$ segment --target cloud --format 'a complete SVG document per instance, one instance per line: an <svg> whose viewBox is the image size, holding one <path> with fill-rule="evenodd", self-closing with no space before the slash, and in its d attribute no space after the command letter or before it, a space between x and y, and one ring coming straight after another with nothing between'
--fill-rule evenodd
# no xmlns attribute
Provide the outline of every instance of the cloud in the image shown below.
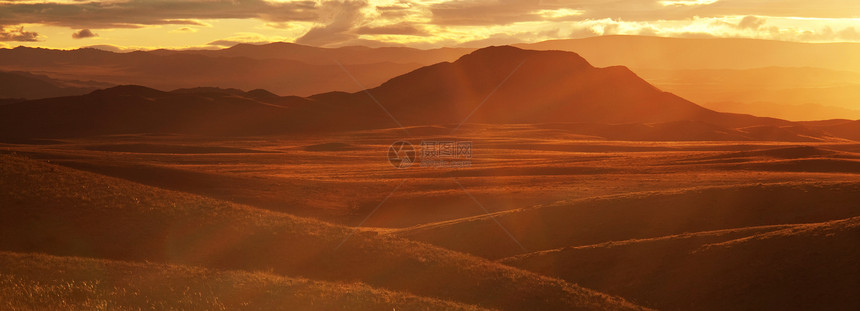
<svg viewBox="0 0 860 311"><path fill-rule="evenodd" d="M833 41L860 41L860 33L853 27L848 27L838 31L833 30L831 27L827 26L817 30L808 30L800 32L797 36L796 40L807 41L832 42Z"/></svg>
<svg viewBox="0 0 860 311"><path fill-rule="evenodd" d="M0 41L12 41L29 42L33 42L38 41L39 34L35 32L29 32L23 30L23 26L18 27L9 29L5 26L0 25Z"/></svg>
<svg viewBox="0 0 860 311"><path fill-rule="evenodd" d="M323 46L333 44L358 38L358 34L352 31L360 25L364 18L360 10L367 6L367 2L363 0L358 1L329 1L324 3L323 8L323 17L327 20L325 25L311 28L307 33L295 40L296 43L318 46Z"/></svg>
<svg viewBox="0 0 860 311"><path fill-rule="evenodd" d="M99 35L94 33L89 29L83 29L81 30L73 33L72 36L73 39L81 39L95 37Z"/></svg>
<svg viewBox="0 0 860 311"><path fill-rule="evenodd" d="M616 0L612 1L590 0L450 0L429 5L429 9L432 13L432 23L439 25L506 25L518 22L550 20L541 11L554 10L559 11L568 10L582 13L568 16L567 20L582 20L612 18L617 20L634 21L683 20L698 17L749 16L796 17L799 13L806 17L829 18L857 18L856 12L860 12L860 2L853 0L820 0L816 1L798 0L782 0L777 4L772 0L691 0L669 1L647 0Z"/></svg>
<svg viewBox="0 0 860 311"><path fill-rule="evenodd" d="M231 40L221 39L223 40L218 40L207 43L207 45L211 46L226 47L231 47L240 44L253 44L257 45L270 43L272 42L264 41L257 41L249 42L243 41Z"/></svg>
<svg viewBox="0 0 860 311"><path fill-rule="evenodd" d="M610 35L617 34L619 31L619 25L617 24L605 24L602 30L602 35Z"/></svg>
<svg viewBox="0 0 860 311"><path fill-rule="evenodd" d="M119 53L123 53L127 52L138 51L139 49L120 47L112 45L103 44L101 45L93 45L82 47L83 48L90 48L95 49L112 52Z"/></svg>
<svg viewBox="0 0 860 311"><path fill-rule="evenodd" d="M218 40L213 41L206 44L207 46L222 47L230 47L234 46L238 44L253 44L258 45L271 43L273 40L261 35L254 33L246 33L239 36L235 36Z"/></svg>
<svg viewBox="0 0 860 311"><path fill-rule="evenodd" d="M648 26L640 28L636 34L642 36L656 36L658 35L658 31L652 26Z"/></svg>
<svg viewBox="0 0 860 311"><path fill-rule="evenodd" d="M483 39L474 40L462 43L456 46L460 47L479 48L489 46L508 45L522 43L527 43L545 40L551 38L556 38L560 36L560 29L548 29L548 30L533 32L509 33L497 33ZM590 35L594 35L593 31Z"/></svg>
<svg viewBox="0 0 860 311"><path fill-rule="evenodd" d="M344 41L329 45L331 47L356 46L373 47L371 48L382 47L403 47L407 46L401 43L393 42L389 42L367 39L357 38ZM409 47L419 48L421 47L410 44Z"/></svg>
<svg viewBox="0 0 860 311"><path fill-rule="evenodd" d="M383 18L390 19L394 19L406 17L406 16L418 14L420 5L418 5L407 0L401 0L397 3L389 5L374 6L375 11Z"/></svg>
<svg viewBox="0 0 860 311"><path fill-rule="evenodd" d="M717 37L713 34L705 32L681 32L683 33L679 33L672 35L675 37L685 38L704 39L716 38Z"/></svg>
<svg viewBox="0 0 860 311"><path fill-rule="evenodd" d="M188 25L202 25L194 19L236 19L257 18L272 22L295 21L316 21L318 7L315 1L304 1L276 2L264 0L213 0L207 1L189 0L156 1L152 0L128 0L120 1L30 2L0 2L0 20L7 24L35 23L80 29L93 28L101 29L139 27L143 25L179 24Z"/></svg>
<svg viewBox="0 0 860 311"><path fill-rule="evenodd" d="M177 25L162 28L165 35L190 37L186 34L202 27L217 27L225 37L207 37L207 41L217 39L207 46L200 46L204 41L192 43L205 48L225 47L247 42L258 43L287 39L310 45L323 46L337 46L360 43L393 45L404 44L411 46L434 47L445 45L518 42L615 34L701 37L710 34L720 37L744 37L781 40L818 41L860 41L859 27L855 18L860 10L860 0L782 0L777 3L773 0L419 0L70 0L23 1L0 0L0 26L0 41L36 41L43 38L35 32L28 32L16 25L35 25L42 34L53 34L52 26L67 27L76 32L75 38L92 37L82 32L89 29L138 28L154 25ZM268 35L259 39L226 37L236 31L256 31ZM147 36L143 45L161 46L158 36ZM250 25L255 23L259 25L257 29L232 29L230 25ZM228 23L221 19L254 20L250 23ZM537 35L548 28L561 31L553 35ZM828 33L824 26L832 27Z"/></svg>
<svg viewBox="0 0 860 311"><path fill-rule="evenodd" d="M197 29L189 27L183 27L176 29L168 31L171 33L192 33L197 32Z"/></svg>
<svg viewBox="0 0 860 311"><path fill-rule="evenodd" d="M737 27L741 29L751 29L756 30L760 28L765 24L766 20L762 18L759 18L755 16L746 16L738 23Z"/></svg>
<svg viewBox="0 0 860 311"><path fill-rule="evenodd" d="M385 25L386 26L372 27L366 26L357 28L356 31L357 34L382 34L405 35L412 35L425 36L430 34L427 31L412 24L404 23L397 23L399 24Z"/></svg>
<svg viewBox="0 0 860 311"><path fill-rule="evenodd" d="M456 0L435 4L430 7L432 14L432 23L440 25L503 25L525 21L541 20L542 16L536 12L542 9L539 0Z"/></svg>
<svg viewBox="0 0 860 311"><path fill-rule="evenodd" d="M860 32L859 32L853 27L848 27L838 32L838 37L841 39L849 41L860 41Z"/></svg>

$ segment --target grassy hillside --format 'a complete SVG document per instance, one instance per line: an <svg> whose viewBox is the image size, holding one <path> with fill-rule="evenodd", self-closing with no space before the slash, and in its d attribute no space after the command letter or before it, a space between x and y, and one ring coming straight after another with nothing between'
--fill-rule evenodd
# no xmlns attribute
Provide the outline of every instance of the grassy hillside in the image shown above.
<svg viewBox="0 0 860 311"><path fill-rule="evenodd" d="M757 226L817 222L860 216L860 184L853 182L789 182L783 183L737 185L616 195L565 202L534 208L500 212L494 216L529 251L535 251L632 239L650 238L683 233ZM498 226L492 218L482 216L401 230L397 235L488 258L496 259L524 253ZM486 243L486 241L503 241L499 243Z"/></svg>
<svg viewBox="0 0 860 311"><path fill-rule="evenodd" d="M611 293L622 295L640 304L666 310L684 309L707 310L857 310L860 306L856 290L860 284L860 216L848 219L809 224L735 229L567 248L518 256L504 259L504 263L558 277Z"/></svg>
<svg viewBox="0 0 860 311"><path fill-rule="evenodd" d="M7 310L198 310L337 310L485 310L477 307L372 288L366 285L320 282L297 278L289 278L261 272L217 271L195 267L147 263L139 263L35 254L0 252L0 309Z"/></svg>
<svg viewBox="0 0 860 311"><path fill-rule="evenodd" d="M21 252L42 252L51 254L123 260L163 262L232 270L269 271L275 274L341 282L363 282L376 287L409 292L418 295L507 310L560 309L581 309L618 310L639 308L623 300L582 288L572 284L477 258L416 242L365 232L352 233L351 229L316 221L138 184L13 156L0 155L0 249Z"/></svg>

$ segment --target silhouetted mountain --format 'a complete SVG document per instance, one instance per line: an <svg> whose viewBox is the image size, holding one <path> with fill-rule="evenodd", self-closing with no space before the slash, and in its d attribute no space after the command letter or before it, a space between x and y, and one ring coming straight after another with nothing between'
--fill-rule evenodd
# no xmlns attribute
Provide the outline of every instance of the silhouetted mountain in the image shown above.
<svg viewBox="0 0 860 311"><path fill-rule="evenodd" d="M452 63L442 63L422 68L390 80L379 87L367 90L404 125L413 125L458 123L464 120L477 123L552 123L556 122L619 123L652 123L682 121L699 121L725 127L737 127L766 124L771 125L788 124L780 120L714 112L672 94L661 91L652 86L625 67L595 68L576 53L557 51L533 51L506 46L484 48L464 56ZM367 107L375 106L364 92L323 100L330 102L364 102ZM379 107L373 107L381 117Z"/></svg>

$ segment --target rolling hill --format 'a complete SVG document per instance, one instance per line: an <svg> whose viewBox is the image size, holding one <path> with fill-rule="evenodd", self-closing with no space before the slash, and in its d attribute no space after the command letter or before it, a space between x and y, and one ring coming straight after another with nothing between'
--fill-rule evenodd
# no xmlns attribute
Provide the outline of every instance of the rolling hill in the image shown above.
<svg viewBox="0 0 860 311"><path fill-rule="evenodd" d="M640 308L621 299L582 288L572 284L477 258L424 244L328 224L322 222L138 184L9 155L2 155L0 165L0 229L0 250L25 253L36 252L60 256L76 256L115 260L142 261L197 266L222 270L268 271L272 274L335 282L362 282L374 287L481 306L508 310L559 309L627 310Z"/></svg>
<svg viewBox="0 0 860 311"><path fill-rule="evenodd" d="M642 304L660 309L695 309L699 310L760 309L798 310L811 309L848 310L860 307L860 300L850 291L860 286L860 265L857 261L860 251L856 242L860 236L860 217L818 223L746 228L685 234L649 239L633 240L581 246L533 253L502 259L503 263L562 278L614 294L624 295Z"/></svg>
<svg viewBox="0 0 860 311"><path fill-rule="evenodd" d="M860 216L860 209L853 203L860 198L860 184L847 182L822 184L789 183L741 185L687 189L662 192L624 194L559 203L532 208L524 208L453 221L422 225L403 229L393 234L400 236L492 259L513 256L524 252L512 242L489 244L484 241L510 241L506 234L498 229L495 221L502 223L527 250L535 251L632 239L643 239L684 233L769 225L820 222Z"/></svg>
<svg viewBox="0 0 860 311"><path fill-rule="evenodd" d="M301 278L290 278L262 272L222 271L189 266L117 261L86 258L0 252L0 308L7 310L53 309L72 310L112 309L119 310L153 309L190 310L280 310L288 306L292 310L339 310L346 308L357 310L387 310L391 309L418 310L487 310L478 307L373 288L365 285L313 281Z"/></svg>
<svg viewBox="0 0 860 311"><path fill-rule="evenodd" d="M840 137L855 140L860 140L860 120L855 121L845 120L832 120L829 122L815 122L803 123L810 128L826 131Z"/></svg>

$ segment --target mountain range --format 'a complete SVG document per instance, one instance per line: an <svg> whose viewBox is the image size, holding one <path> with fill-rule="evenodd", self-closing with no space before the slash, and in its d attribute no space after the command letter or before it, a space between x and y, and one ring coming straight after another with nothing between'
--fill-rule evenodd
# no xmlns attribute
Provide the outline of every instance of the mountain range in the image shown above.
<svg viewBox="0 0 860 311"><path fill-rule="evenodd" d="M655 86L712 109L721 111L771 116L793 120L815 120L841 118L860 119L860 112L853 107L860 95L857 91L860 80L860 65L854 57L860 50L856 43L818 43L814 44L746 39L722 38L697 39L636 36L602 36L590 38L547 41L513 46L533 50L562 50L576 52L598 67L626 66ZM475 50L471 48L442 48L425 50L403 47L376 47L351 46L336 48L322 48L283 42L265 44L239 44L229 48L214 50L159 50L119 53L91 48L60 50L26 48L0 49L0 70L36 74L42 80L51 79L57 81L84 80L97 81L97 88L130 84L166 90L203 86L246 89L263 88L280 95L308 96L331 91L353 92L377 86L392 78L422 67L456 59ZM9 98L35 99L64 95L82 95L92 91L91 82L82 89L70 89L60 93L47 91L22 95L18 88L0 88L0 102L9 102ZM4 78L6 86L25 82L10 82Z"/></svg>
<svg viewBox="0 0 860 311"><path fill-rule="evenodd" d="M576 53L560 51L536 51L507 46L484 48L463 56L453 62L443 62L423 67L391 79L377 87L353 93L339 92L322 93L306 97L280 96L261 89L246 92L235 89L209 88L189 88L165 92L141 86L126 85L93 92L85 95L51 98L0 105L0 137L61 137L145 133L172 133L202 135L244 135L285 134L298 132L356 130L434 125L448 125L455 129L462 123L497 124L533 124L601 138L629 140L768 140L811 141L830 140L834 137L857 139L851 131L852 122L820 123L795 123L783 120L712 111L672 94L659 90L623 66L596 68Z"/></svg>

